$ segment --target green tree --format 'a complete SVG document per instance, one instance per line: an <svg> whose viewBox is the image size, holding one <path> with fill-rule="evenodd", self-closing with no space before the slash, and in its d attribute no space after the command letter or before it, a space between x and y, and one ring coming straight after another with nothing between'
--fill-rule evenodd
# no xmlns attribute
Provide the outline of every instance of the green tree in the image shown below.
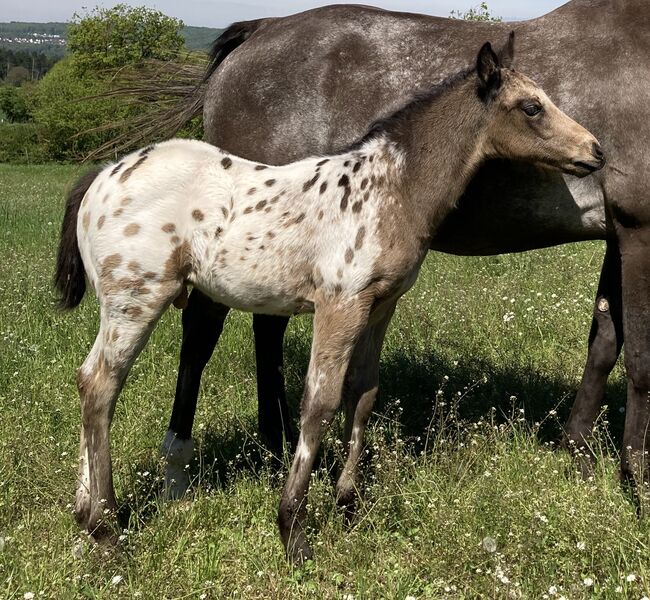
<svg viewBox="0 0 650 600"><path fill-rule="evenodd" d="M19 122L25 122L29 120L30 114L25 97L25 92L26 88L18 88L12 85L2 85L0 88L0 109L4 114L8 121L16 123Z"/></svg>
<svg viewBox="0 0 650 600"><path fill-rule="evenodd" d="M30 80L30 73L28 69L23 66L15 66L8 69L7 75L5 79L5 83L15 85L20 85L25 82Z"/></svg>
<svg viewBox="0 0 650 600"><path fill-rule="evenodd" d="M493 16L490 11L487 2L483 1L478 6L470 8L464 12L455 10L451 10L450 17L454 19L458 19L485 22L501 22L502 18L497 16Z"/></svg>
<svg viewBox="0 0 650 600"><path fill-rule="evenodd" d="M131 7L121 3L109 9L97 7L83 17L75 13L69 26L67 40L68 48L74 59L75 67L82 72L97 71L121 67L148 59L170 60L176 58L183 48L184 40L179 30L183 27L182 21L165 15L161 12L144 7Z"/></svg>

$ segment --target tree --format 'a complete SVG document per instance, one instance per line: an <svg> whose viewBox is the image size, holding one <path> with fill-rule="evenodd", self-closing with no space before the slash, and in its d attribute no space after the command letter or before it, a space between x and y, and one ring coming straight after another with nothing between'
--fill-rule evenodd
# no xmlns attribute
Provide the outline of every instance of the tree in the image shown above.
<svg viewBox="0 0 650 600"><path fill-rule="evenodd" d="M25 98L24 92L25 88L20 88L10 85L2 85L0 88L0 109L5 115L9 122L25 122L29 120L30 116L29 110Z"/></svg>
<svg viewBox="0 0 650 600"><path fill-rule="evenodd" d="M493 16L490 12L487 2L483 1L478 6L470 8L464 12L452 10L450 14L450 18L457 19L485 22L501 22L502 18L497 16Z"/></svg>
<svg viewBox="0 0 650 600"><path fill-rule="evenodd" d="M20 85L24 82L30 80L30 73L28 69L23 66L15 66L8 69L7 75L4 82L13 85Z"/></svg>
<svg viewBox="0 0 650 600"><path fill-rule="evenodd" d="M176 58L183 48L184 40L180 33L183 24L181 20L166 16L162 12L142 7L131 7L123 4L119 4L109 9L97 7L83 17L75 13L69 27L67 41L69 50L74 58L75 67L83 73L121 67L147 59L170 60Z"/></svg>

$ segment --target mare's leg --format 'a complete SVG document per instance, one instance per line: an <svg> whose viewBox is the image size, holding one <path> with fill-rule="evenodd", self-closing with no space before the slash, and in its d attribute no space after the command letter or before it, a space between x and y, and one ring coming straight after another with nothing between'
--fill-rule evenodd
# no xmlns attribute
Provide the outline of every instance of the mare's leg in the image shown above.
<svg viewBox="0 0 650 600"><path fill-rule="evenodd" d="M626 412L621 471L623 478L638 481L647 478L650 471L648 451L650 447L649 433L650 415L650 226L646 224L650 221L650 211L645 207L646 221L641 221L645 210L638 206L639 215L632 212L637 206L633 205L624 209L615 207L613 213L621 251L622 277L623 322L625 341L625 364L628 381Z"/></svg>
<svg viewBox="0 0 650 600"><path fill-rule="evenodd" d="M340 403L344 379L354 347L366 326L372 298L351 300L343 306L330 304L316 307L311 356L301 409L300 433L296 451L290 471L283 490L278 517L280 532L288 556L295 564L311 558L312 553L304 532L305 508L311 470L323 436L323 429L329 425Z"/></svg>
<svg viewBox="0 0 650 600"><path fill-rule="evenodd" d="M344 446L347 453L347 459L336 485L337 493L337 503L344 508L347 521L352 518L359 494L358 488L360 479L359 462L363 446L364 432L378 392L380 355L386 331L393 315L397 303L393 302L381 310L381 315L373 315L373 320L364 331L354 350L347 373L344 388L345 415Z"/></svg>
<svg viewBox="0 0 650 600"><path fill-rule="evenodd" d="M215 348L222 331L229 308L214 302L195 287L190 294L187 308L182 312L182 321L183 333L178 377L174 402L169 427L161 448L161 453L166 462L165 483L165 495L170 498L181 498L189 486L189 475L185 467L192 458L193 448L191 437L202 373Z"/></svg>
<svg viewBox="0 0 650 600"><path fill-rule="evenodd" d="M283 373L283 339L289 319L284 317L254 314L253 319L253 327L255 343L257 378L258 412L258 425L262 439L267 446L276 456L281 457L285 440L292 449L295 441L290 421L285 391L285 383Z"/></svg>
<svg viewBox="0 0 650 600"><path fill-rule="evenodd" d="M116 401L133 362L145 344L155 323L164 309L164 303L156 310L143 303L129 305L122 301L118 308L103 303L100 329L92 349L77 373L77 383L80 395L82 424L80 451L80 479L76 497L75 512L78 520L97 540L110 534L109 522L117 506L114 492L110 448L110 428Z"/></svg>
<svg viewBox="0 0 650 600"><path fill-rule="evenodd" d="M590 335L587 360L582 379L570 416L565 427L564 447L580 449L586 458L581 464L585 476L590 470L590 454L588 446L590 441L594 422L601 408L608 376L616 364L623 342L622 304L621 293L621 259L618 245L613 241L608 242L595 301Z"/></svg>

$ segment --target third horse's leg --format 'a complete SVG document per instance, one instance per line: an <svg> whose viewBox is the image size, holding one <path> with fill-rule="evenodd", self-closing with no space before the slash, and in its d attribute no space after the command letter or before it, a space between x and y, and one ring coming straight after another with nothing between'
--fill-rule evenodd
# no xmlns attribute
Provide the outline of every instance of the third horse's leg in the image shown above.
<svg viewBox="0 0 650 600"><path fill-rule="evenodd" d="M192 457L193 449L191 435L202 373L219 339L229 309L213 301L197 289L193 289L190 295L188 305L182 314L183 335L176 391L169 427L160 452L166 460L165 489L166 495L171 498L181 497L189 485L189 476L185 467Z"/></svg>
<svg viewBox="0 0 650 600"><path fill-rule="evenodd" d="M588 447L591 439L593 425L601 408L608 377L615 365L623 344L622 306L621 295L621 260L618 245L613 241L608 242L596 296L589 340L588 356L581 383L569 418L565 427L565 447L579 449L584 459L580 463L585 475L590 471L591 454Z"/></svg>
<svg viewBox="0 0 650 600"><path fill-rule="evenodd" d="M283 341L285 332L289 319L285 317L254 314L253 319L253 326L255 341L257 376L258 416L258 425L263 441L276 456L281 457L285 440L292 449L295 443L291 426L285 392L285 382L283 372Z"/></svg>

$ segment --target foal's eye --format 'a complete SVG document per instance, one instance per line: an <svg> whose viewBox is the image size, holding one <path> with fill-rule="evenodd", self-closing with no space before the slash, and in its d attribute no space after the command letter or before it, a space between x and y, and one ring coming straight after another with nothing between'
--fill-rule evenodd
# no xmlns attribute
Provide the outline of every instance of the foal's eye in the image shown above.
<svg viewBox="0 0 650 600"><path fill-rule="evenodd" d="M541 113L543 109L541 105L536 103L524 103L521 108L528 117L533 117Z"/></svg>

